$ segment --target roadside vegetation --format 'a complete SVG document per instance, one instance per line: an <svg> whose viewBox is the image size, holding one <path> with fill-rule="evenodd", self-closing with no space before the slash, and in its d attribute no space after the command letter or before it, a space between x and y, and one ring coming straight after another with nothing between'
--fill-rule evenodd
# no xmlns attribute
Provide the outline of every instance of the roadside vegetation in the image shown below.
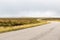
<svg viewBox="0 0 60 40"><path fill-rule="evenodd" d="M38 20L35 18L21 18L17 19L0 19L0 33L11 31L23 29L33 27L40 25L47 24L48 22L44 20Z"/></svg>

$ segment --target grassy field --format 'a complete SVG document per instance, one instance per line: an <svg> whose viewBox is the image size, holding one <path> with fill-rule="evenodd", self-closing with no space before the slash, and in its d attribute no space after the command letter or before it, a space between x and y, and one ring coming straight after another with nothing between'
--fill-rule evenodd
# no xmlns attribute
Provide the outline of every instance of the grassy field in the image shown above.
<svg viewBox="0 0 60 40"><path fill-rule="evenodd" d="M49 23L47 21L43 20L37 20L37 18L12 18L8 19L8 18L3 19L5 18L2 19L1 17L0 22L0 33L2 33L12 31L24 29L28 28L35 27L39 25L43 25Z"/></svg>
<svg viewBox="0 0 60 40"><path fill-rule="evenodd" d="M28 28L35 27L41 25L47 24L49 20L50 21L55 21L60 22L60 18L0 18L0 33L2 33L6 32L19 30Z"/></svg>

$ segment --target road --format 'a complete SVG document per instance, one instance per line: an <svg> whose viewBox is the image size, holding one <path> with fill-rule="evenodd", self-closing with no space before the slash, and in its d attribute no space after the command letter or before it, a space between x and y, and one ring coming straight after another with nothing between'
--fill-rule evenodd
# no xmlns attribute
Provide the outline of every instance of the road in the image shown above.
<svg viewBox="0 0 60 40"><path fill-rule="evenodd" d="M50 22L52 23L48 24L36 27L24 29L22 30L14 31L1 34L0 35L0 40L60 40L60 22Z"/></svg>

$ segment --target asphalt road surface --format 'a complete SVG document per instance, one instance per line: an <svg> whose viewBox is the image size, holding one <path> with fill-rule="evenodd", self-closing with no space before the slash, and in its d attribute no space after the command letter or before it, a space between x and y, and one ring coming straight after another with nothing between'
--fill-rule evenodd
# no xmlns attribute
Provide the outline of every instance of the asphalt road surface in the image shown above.
<svg viewBox="0 0 60 40"><path fill-rule="evenodd" d="M25 29L16 31L8 32L1 34L0 35L0 40L60 40L60 22L51 22L51 23L44 25L36 27L30 28Z"/></svg>

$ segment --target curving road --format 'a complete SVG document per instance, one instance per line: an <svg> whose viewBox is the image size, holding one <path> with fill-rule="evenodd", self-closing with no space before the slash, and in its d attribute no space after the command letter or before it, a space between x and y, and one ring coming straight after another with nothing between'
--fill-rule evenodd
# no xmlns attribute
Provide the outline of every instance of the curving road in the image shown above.
<svg viewBox="0 0 60 40"><path fill-rule="evenodd" d="M21 30L9 32L1 34L0 35L0 40L60 40L60 22L50 22L52 23L41 26L30 28Z"/></svg>

